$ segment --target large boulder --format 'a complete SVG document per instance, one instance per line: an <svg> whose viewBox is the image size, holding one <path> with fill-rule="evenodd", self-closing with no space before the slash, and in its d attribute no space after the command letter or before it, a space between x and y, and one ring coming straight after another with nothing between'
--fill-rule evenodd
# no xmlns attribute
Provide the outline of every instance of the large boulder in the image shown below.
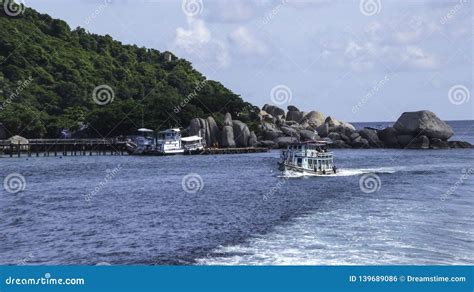
<svg viewBox="0 0 474 292"><path fill-rule="evenodd" d="M287 107L288 111L300 111L296 106L292 105L288 105Z"/></svg>
<svg viewBox="0 0 474 292"><path fill-rule="evenodd" d="M219 144L221 135L220 130L215 120L212 116L210 116L207 118L207 122L209 126L209 132L212 144Z"/></svg>
<svg viewBox="0 0 474 292"><path fill-rule="evenodd" d="M347 122L341 121L339 122L341 123L340 127L342 127L351 131L356 131L356 128L351 124Z"/></svg>
<svg viewBox="0 0 474 292"><path fill-rule="evenodd" d="M190 123L188 130L188 134L192 136L193 135L198 135L200 134L201 126L199 119L200 120L199 118L195 118L191 120Z"/></svg>
<svg viewBox="0 0 474 292"><path fill-rule="evenodd" d="M286 116L286 120L289 121L296 121L294 122L300 123L302 122L304 117L306 114L305 112L295 111L288 111Z"/></svg>
<svg viewBox="0 0 474 292"><path fill-rule="evenodd" d="M258 142L257 136L256 135L254 131L251 131L248 139L248 143L247 143L249 147L257 147L259 143Z"/></svg>
<svg viewBox="0 0 474 292"><path fill-rule="evenodd" d="M344 134L338 134L340 135L340 139L346 143L346 144L350 144L352 140L352 139L347 136Z"/></svg>
<svg viewBox="0 0 474 292"><path fill-rule="evenodd" d="M358 138L359 136L360 138L360 134L357 132L352 133L349 137L351 140L354 140Z"/></svg>
<svg viewBox="0 0 474 292"><path fill-rule="evenodd" d="M354 131L356 130L354 126L351 124L347 122L342 121L338 121L338 120L330 116L328 116L325 121L329 128L336 128L340 127L350 129L348 130Z"/></svg>
<svg viewBox="0 0 474 292"><path fill-rule="evenodd" d="M331 132L330 134L329 132L328 138L329 138L334 141L339 140L341 140L341 138L340 134L335 132Z"/></svg>
<svg viewBox="0 0 474 292"><path fill-rule="evenodd" d="M324 123L324 124L318 127L317 130L319 136L322 137L327 137L327 136L329 133L329 125L326 123Z"/></svg>
<svg viewBox="0 0 474 292"><path fill-rule="evenodd" d="M394 127L399 134L407 134L415 136L422 135L426 136L429 138L437 138L442 140L446 140L450 138L453 134L452 128L443 121L438 118L435 114L430 111L426 110L411 112L406 112L401 115L394 125Z"/></svg>
<svg viewBox="0 0 474 292"><path fill-rule="evenodd" d="M290 144L299 142L298 141L298 139L294 137L278 137L280 138L276 138L274 141L278 146L280 148L285 148Z"/></svg>
<svg viewBox="0 0 474 292"><path fill-rule="evenodd" d="M342 124L337 120L334 118L330 116L328 116L325 121L326 125L327 123L329 127L336 127Z"/></svg>
<svg viewBox="0 0 474 292"><path fill-rule="evenodd" d="M291 127L288 127L284 126L279 129L287 136L295 137L299 137L300 136L297 130Z"/></svg>
<svg viewBox="0 0 474 292"><path fill-rule="evenodd" d="M352 147L357 148L370 148L370 146L368 140L359 136L351 142Z"/></svg>
<svg viewBox="0 0 474 292"><path fill-rule="evenodd" d="M236 146L234 138L234 133L233 126L227 125L225 125L222 130L221 145L223 147L229 147L231 148Z"/></svg>
<svg viewBox="0 0 474 292"><path fill-rule="evenodd" d="M463 141L448 141L448 144L450 148L473 148L474 146L471 144L467 142Z"/></svg>
<svg viewBox="0 0 474 292"><path fill-rule="evenodd" d="M314 131L307 130L303 129L305 130L300 130L300 136L303 141L315 141L320 138L319 137Z"/></svg>
<svg viewBox="0 0 474 292"><path fill-rule="evenodd" d="M202 137L204 142L208 146L212 145L211 133L210 130L208 120L207 120L200 118L195 118L190 121L190 125L188 129L188 133L192 136L195 135Z"/></svg>
<svg viewBox="0 0 474 292"><path fill-rule="evenodd" d="M428 137L424 135L423 135L413 139L405 148L408 149L429 149L430 145L430 142Z"/></svg>
<svg viewBox="0 0 474 292"><path fill-rule="evenodd" d="M386 147L393 148L399 148L400 146L398 142L397 135L397 131L392 127L388 127L384 129L377 132L377 134L380 140L384 143Z"/></svg>
<svg viewBox="0 0 474 292"><path fill-rule="evenodd" d="M372 129L365 128L361 130L360 129L359 133L362 138L364 138L369 141L369 144L374 147L382 147L383 145L379 138L376 130Z"/></svg>
<svg viewBox="0 0 474 292"><path fill-rule="evenodd" d="M231 126L233 125L232 121L232 117L230 113L226 113L225 116L224 121L224 125L227 126Z"/></svg>
<svg viewBox="0 0 474 292"><path fill-rule="evenodd" d="M346 143L342 140L335 140L337 141L333 141L332 145L331 143L331 148L351 148L351 146Z"/></svg>
<svg viewBox="0 0 474 292"><path fill-rule="evenodd" d="M430 149L449 149L449 145L447 141L444 141L440 139L436 138L432 138L429 143Z"/></svg>
<svg viewBox="0 0 474 292"><path fill-rule="evenodd" d="M336 132L340 134L343 134L349 137L350 136L355 132L352 128L348 127L345 127L344 124L339 125L341 126L333 127L329 128L329 132Z"/></svg>
<svg viewBox="0 0 474 292"><path fill-rule="evenodd" d="M274 140L276 138L284 136L284 133L282 131L278 130L265 130L263 134L263 138L266 140Z"/></svg>
<svg viewBox="0 0 474 292"><path fill-rule="evenodd" d="M310 126L315 128L319 127L324 124L325 120L325 115L320 112L316 111L312 111L305 115L301 123L303 124L307 123Z"/></svg>
<svg viewBox="0 0 474 292"><path fill-rule="evenodd" d="M403 148L404 148L409 144L410 144L415 137L413 135L409 134L405 135L398 135L397 137L397 141L399 145Z"/></svg>
<svg viewBox="0 0 474 292"><path fill-rule="evenodd" d="M269 148L277 148L278 146L278 144L271 140L261 140L263 141L259 141L259 146Z"/></svg>
<svg viewBox="0 0 474 292"><path fill-rule="evenodd" d="M273 105L265 104L262 109L263 110L270 114L274 117L283 116L285 116L285 111L282 109L278 107Z"/></svg>
<svg viewBox="0 0 474 292"><path fill-rule="evenodd" d="M270 114L263 110L261 110L258 115L260 119L260 121L271 122L269 123L274 123L278 120Z"/></svg>
<svg viewBox="0 0 474 292"><path fill-rule="evenodd" d="M233 123L234 140L237 147L246 147L248 146L248 142L250 135L250 131L247 125L244 123L238 120L234 120Z"/></svg>
<svg viewBox="0 0 474 292"><path fill-rule="evenodd" d="M263 130L276 130L278 128L276 124L268 122L263 122L258 126Z"/></svg>

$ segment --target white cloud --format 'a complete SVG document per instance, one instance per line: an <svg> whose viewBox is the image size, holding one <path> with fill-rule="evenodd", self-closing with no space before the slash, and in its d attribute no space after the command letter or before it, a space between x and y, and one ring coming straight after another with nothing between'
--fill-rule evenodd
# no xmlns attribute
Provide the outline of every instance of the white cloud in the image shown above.
<svg viewBox="0 0 474 292"><path fill-rule="evenodd" d="M182 28L180 27L176 29L176 33L175 44L179 47L183 48L186 50L193 50L197 46L201 46L206 44L211 41L211 33L203 21L199 19L195 19L191 17L188 17L188 29Z"/></svg>
<svg viewBox="0 0 474 292"><path fill-rule="evenodd" d="M230 65L230 59L227 47L223 42L213 38L211 32L204 21L197 18L187 17L188 28L177 27L174 42L174 46L183 50L192 57L206 63L211 66L216 65L220 67L224 67Z"/></svg>
<svg viewBox="0 0 474 292"><path fill-rule="evenodd" d="M438 67L438 61L436 57L432 54L428 54L424 52L424 50L419 47L415 46L407 46L405 52L401 54L401 59L409 66L416 68L423 69L434 69Z"/></svg>
<svg viewBox="0 0 474 292"><path fill-rule="evenodd" d="M264 43L257 39L252 32L245 27L241 26L236 29L228 36L233 48L234 46L238 51L240 53L251 55L261 55L266 53L267 49Z"/></svg>
<svg viewBox="0 0 474 292"><path fill-rule="evenodd" d="M369 23L366 27L365 30L371 40L381 44L390 45L406 45L418 43L433 34L441 31L442 29L438 23L436 18L431 18L416 16L412 16L406 19L402 19L394 23L393 24L393 19L381 22L377 21Z"/></svg>
<svg viewBox="0 0 474 292"><path fill-rule="evenodd" d="M415 45L405 46L394 46L382 45L369 42L360 44L353 41L350 41L347 46L344 55L344 59L351 68L353 70L357 72L369 71L377 67L385 68L383 66L387 66L392 70L424 70L435 69L440 65L434 54L427 53L420 47Z"/></svg>

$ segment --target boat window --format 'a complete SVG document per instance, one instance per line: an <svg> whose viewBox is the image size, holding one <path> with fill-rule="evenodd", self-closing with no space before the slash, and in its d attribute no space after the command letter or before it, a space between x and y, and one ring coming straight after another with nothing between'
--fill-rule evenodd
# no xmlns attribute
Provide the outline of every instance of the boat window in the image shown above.
<svg viewBox="0 0 474 292"><path fill-rule="evenodd" d="M298 166L302 166L302 158L298 158L297 160L297 164Z"/></svg>

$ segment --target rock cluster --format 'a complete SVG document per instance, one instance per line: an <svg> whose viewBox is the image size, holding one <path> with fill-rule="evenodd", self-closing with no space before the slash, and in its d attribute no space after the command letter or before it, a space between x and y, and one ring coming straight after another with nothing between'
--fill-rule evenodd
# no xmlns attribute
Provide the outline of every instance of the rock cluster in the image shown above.
<svg viewBox="0 0 474 292"><path fill-rule="evenodd" d="M243 122L238 120L233 120L230 114L226 114L222 128L219 128L214 118L210 117L206 119L196 118L191 121L188 131L189 135L200 135L208 146L231 147L255 147L284 148L289 144L303 141L332 140L332 148L392 148L415 149L433 149L468 148L473 146L467 142L457 141L447 141L453 134L451 127L441 120L433 113L429 111L404 112L392 127L388 127L382 130L371 128L356 129L353 125L317 111L303 112L293 105L287 107L288 112L276 106L265 104L260 112L260 123L256 132L250 131L249 127Z"/></svg>
<svg viewBox="0 0 474 292"><path fill-rule="evenodd" d="M214 146L230 148L233 147L246 147L257 146L258 143L256 134L252 131L251 132L246 124L238 120L232 120L232 115L228 112L225 116L224 123L222 129L219 128L214 118L210 116L207 119L197 118L192 119L187 131L189 135L196 135L202 137L205 145L209 147Z"/></svg>
<svg viewBox="0 0 474 292"><path fill-rule="evenodd" d="M349 123L338 120L330 116L326 117L323 113L317 111L303 112L296 107L291 105L287 107L287 112L280 108L270 105L265 105L260 113L261 123L257 132L259 145L267 147L276 147L281 148L298 141L314 141L324 138L330 138L333 142L332 148L395 148L418 149L439 149L472 147L470 143L458 141L447 141L453 134L451 127L441 120L433 113L429 111L406 112L402 114L393 127L389 127L382 130L370 128L357 129Z"/></svg>

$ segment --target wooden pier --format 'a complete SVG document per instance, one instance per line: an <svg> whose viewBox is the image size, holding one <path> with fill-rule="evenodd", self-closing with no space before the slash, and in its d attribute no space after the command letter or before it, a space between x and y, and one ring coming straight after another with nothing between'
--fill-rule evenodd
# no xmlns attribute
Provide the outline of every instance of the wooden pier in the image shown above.
<svg viewBox="0 0 474 292"><path fill-rule="evenodd" d="M122 155L126 154L125 147L125 143L114 139L29 139L27 143L22 143L19 141L16 143L9 140L0 140L0 154L18 157L25 155L29 157L34 156L39 157L40 155L45 156L71 156L114 155Z"/></svg>
<svg viewBox="0 0 474 292"><path fill-rule="evenodd" d="M42 156L46 157L51 156L86 156L109 155L128 155L126 148L126 142L115 139L30 139L23 143L19 141L16 143L9 140L0 140L0 156L19 157L25 156L30 157L35 156L37 157ZM268 152L269 148L255 147L247 147L243 148L206 148L201 151L183 154L200 155L240 154L247 153L259 153ZM145 153L141 155L153 155L153 153Z"/></svg>

